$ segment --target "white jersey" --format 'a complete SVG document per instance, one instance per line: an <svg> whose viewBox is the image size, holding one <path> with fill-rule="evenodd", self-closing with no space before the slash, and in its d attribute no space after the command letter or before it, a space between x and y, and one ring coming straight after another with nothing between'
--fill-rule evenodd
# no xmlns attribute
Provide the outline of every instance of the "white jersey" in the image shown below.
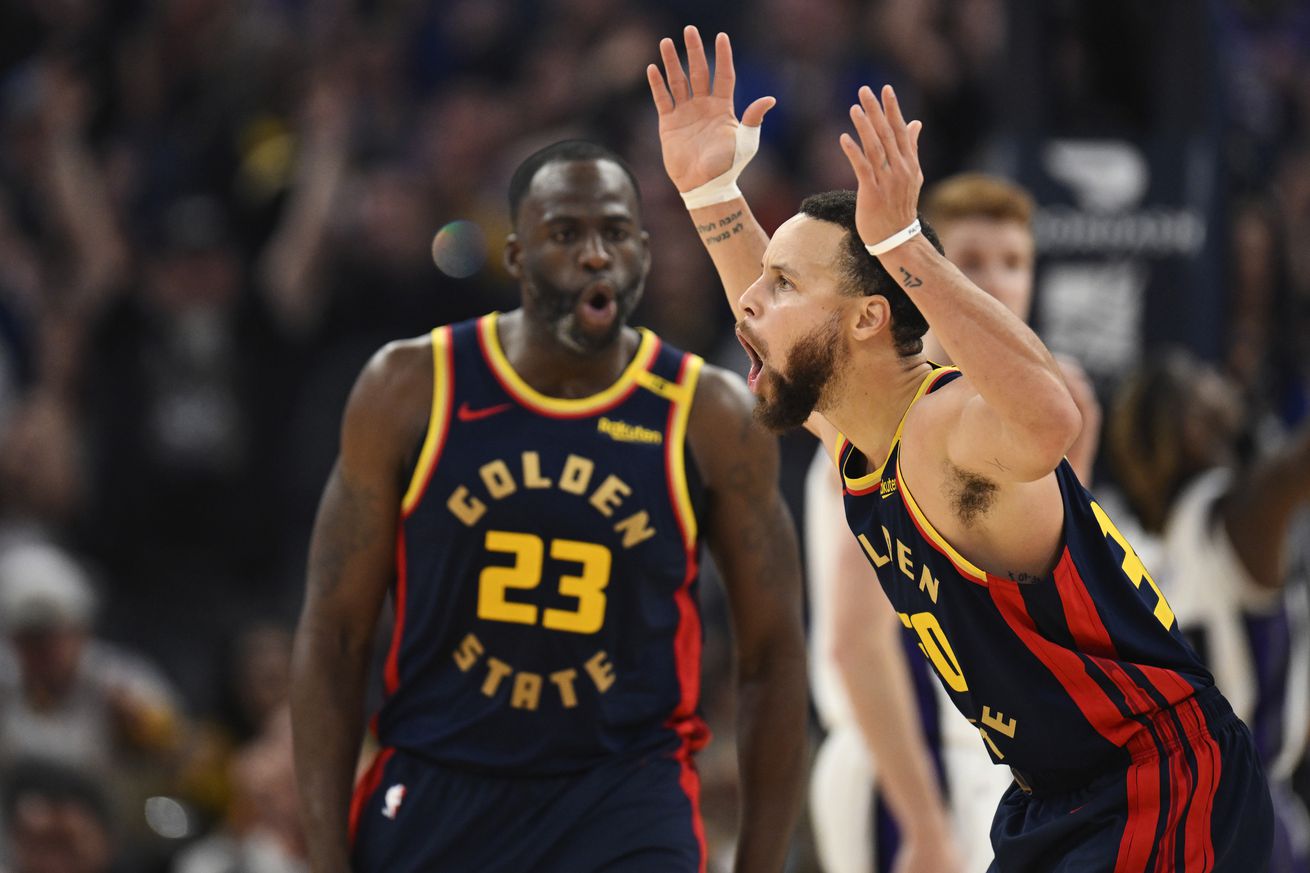
<svg viewBox="0 0 1310 873"><path fill-rule="evenodd" d="M1238 557L1214 508L1232 482L1232 472L1218 467L1194 478L1177 498L1166 521L1158 566L1150 565L1185 633L1196 647L1238 716L1249 725L1272 781L1287 780L1305 751L1310 715L1310 598L1303 572L1294 572L1283 590L1271 590L1257 586Z"/></svg>

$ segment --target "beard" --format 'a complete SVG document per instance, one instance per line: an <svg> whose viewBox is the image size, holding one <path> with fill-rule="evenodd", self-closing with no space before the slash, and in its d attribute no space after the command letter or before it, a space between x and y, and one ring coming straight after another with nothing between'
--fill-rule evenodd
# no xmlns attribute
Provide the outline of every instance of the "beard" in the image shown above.
<svg viewBox="0 0 1310 873"><path fill-rule="evenodd" d="M580 354L594 353L612 345L621 333L642 295L644 276L639 276L623 286L616 286L614 295L616 314L611 323L601 332L590 331L584 328L577 315L577 308L585 293L564 288L537 274L532 279L525 301L536 318L547 326L558 341L571 351Z"/></svg>
<svg viewBox="0 0 1310 873"><path fill-rule="evenodd" d="M754 410L754 417L759 423L773 431L783 431L802 426L812 413L826 405L825 395L834 383L838 350L841 345L839 319L835 317L796 342L787 355L786 362L787 376L766 367L760 378L767 378L771 391L761 394Z"/></svg>

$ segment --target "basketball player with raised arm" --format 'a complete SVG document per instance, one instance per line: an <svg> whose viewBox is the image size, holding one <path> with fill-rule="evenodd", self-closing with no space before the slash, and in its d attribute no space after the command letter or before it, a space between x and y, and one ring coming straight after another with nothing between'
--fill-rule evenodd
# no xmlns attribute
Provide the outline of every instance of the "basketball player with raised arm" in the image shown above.
<svg viewBox="0 0 1310 873"><path fill-rule="evenodd" d="M567 140L527 157L511 181L506 267L521 285L522 307L389 344L363 369L345 411L339 456L322 499L311 546L308 589L296 641L292 694L297 772L313 871L317 873L450 871L568 873L706 871L706 851L693 754L709 740L698 706L702 633L697 602L701 543L709 544L725 581L736 644L741 817L735 869L781 872L800 801L805 767L805 675L795 530L779 494L777 440L752 422L752 401L739 379L628 325L651 263L636 181L617 154L591 143ZM375 621L389 590L394 604L394 629L382 676L385 700L372 725L381 751L351 796L351 782L362 737L364 689Z"/></svg>
<svg viewBox="0 0 1310 873"><path fill-rule="evenodd" d="M732 104L733 74L728 39L719 34L713 82L699 35L688 27L686 73L671 40L661 41L664 70L648 68L666 168L685 201L719 272L752 365L748 383L758 396L757 417L776 429L804 425L822 440L841 473L847 520L907 633L912 634L957 708L976 725L992 758L1015 776L993 819L994 870L1011 873L1262 870L1267 861L1271 828L1269 792L1250 736L1181 634L1169 606L1132 548L1063 459L1083 423L1055 360L1026 325L947 262L918 216L920 123L905 121L891 88L861 90L850 112L856 135L843 134L840 146L856 175L858 190L815 195L769 239L751 215L734 182L772 98L755 100L738 123ZM956 366L935 368L922 354L922 337L929 324Z"/></svg>

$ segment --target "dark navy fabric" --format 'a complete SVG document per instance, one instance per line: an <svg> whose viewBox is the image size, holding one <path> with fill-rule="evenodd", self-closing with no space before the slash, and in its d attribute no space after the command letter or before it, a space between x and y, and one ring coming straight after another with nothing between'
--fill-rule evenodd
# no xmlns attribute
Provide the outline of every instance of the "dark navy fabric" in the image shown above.
<svg viewBox="0 0 1310 873"><path fill-rule="evenodd" d="M449 431L424 494L404 521L400 547L403 582L395 676L374 727L380 742L463 770L538 775L576 773L617 755L630 755L681 738L694 750L708 739L698 708L700 624L697 609L696 545L688 548L682 534L669 456L676 387L693 358L642 332L658 348L639 381L595 414L575 415L532 407L491 367L485 319L455 325L451 333L453 377ZM701 501L701 487L687 451L686 479L693 503ZM592 619L595 628L561 629L559 622ZM589 597L593 608L580 620Z"/></svg>
<svg viewBox="0 0 1310 873"><path fill-rule="evenodd" d="M691 801L682 784L684 767L675 752L654 750L637 758L616 758L579 775L526 777L461 772L397 751L386 760L374 789L361 799L352 868L363 873L687 873L702 871L701 847Z"/></svg>

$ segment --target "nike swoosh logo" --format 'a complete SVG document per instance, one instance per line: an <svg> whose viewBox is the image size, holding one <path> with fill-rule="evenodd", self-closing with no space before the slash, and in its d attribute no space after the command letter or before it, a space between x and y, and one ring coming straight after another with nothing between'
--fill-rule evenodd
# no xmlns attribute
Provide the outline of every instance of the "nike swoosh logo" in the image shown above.
<svg viewBox="0 0 1310 873"><path fill-rule="evenodd" d="M472 422L487 418L508 410L514 405L508 402L476 410L470 408L467 402L461 404L457 411L457 417L462 422Z"/></svg>

